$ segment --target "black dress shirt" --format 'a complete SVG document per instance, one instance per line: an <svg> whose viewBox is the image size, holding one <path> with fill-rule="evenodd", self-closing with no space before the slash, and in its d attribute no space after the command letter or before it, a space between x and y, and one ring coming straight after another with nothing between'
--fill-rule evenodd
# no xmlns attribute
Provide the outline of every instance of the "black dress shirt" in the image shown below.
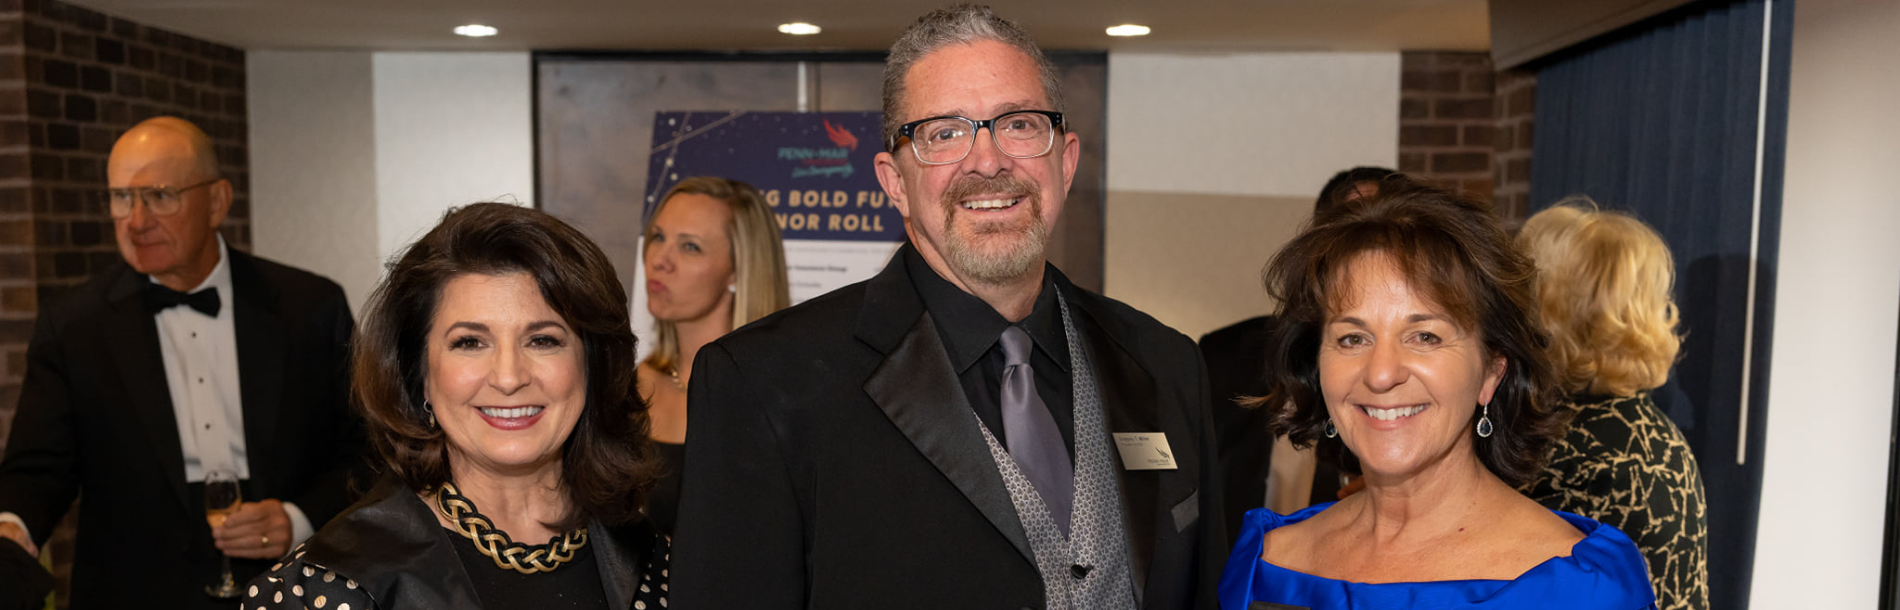
<svg viewBox="0 0 1900 610"><path fill-rule="evenodd" d="M998 442L1007 446L1007 432L1003 426L1000 399L1002 375L1007 364L998 338L1011 323L984 301L964 291L937 274L913 249L904 249L903 255L911 277L942 338L948 357L978 418L987 426ZM1051 274L1045 270L1043 285L1030 316L1017 323L1028 333L1036 347L1031 360L1037 392L1050 410L1072 460L1074 456L1073 389L1069 348Z"/></svg>

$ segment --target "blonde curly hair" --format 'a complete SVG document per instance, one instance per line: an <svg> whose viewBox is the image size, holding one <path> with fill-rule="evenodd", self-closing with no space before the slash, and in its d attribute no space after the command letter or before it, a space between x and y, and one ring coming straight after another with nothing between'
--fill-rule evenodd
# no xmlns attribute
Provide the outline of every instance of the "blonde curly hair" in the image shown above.
<svg viewBox="0 0 1900 610"><path fill-rule="evenodd" d="M1674 275L1673 257L1660 236L1643 222L1625 213L1600 210L1595 202L1582 196L1569 198L1527 220L1518 237L1519 244L1534 260L1539 272L1536 287L1540 313L1551 340L1548 354L1566 392L1626 396L1664 385L1677 356L1682 338L1677 331L1680 316L1672 295Z"/></svg>

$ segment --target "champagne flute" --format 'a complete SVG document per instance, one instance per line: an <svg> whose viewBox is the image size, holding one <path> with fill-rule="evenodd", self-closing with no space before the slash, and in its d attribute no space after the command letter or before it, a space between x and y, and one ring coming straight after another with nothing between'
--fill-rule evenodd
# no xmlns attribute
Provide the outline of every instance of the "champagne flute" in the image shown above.
<svg viewBox="0 0 1900 610"><path fill-rule="evenodd" d="M205 474L205 503L208 521L213 529L221 526L229 514L237 510L242 499L238 481L234 473L223 471L212 471ZM222 573L220 583L205 587L207 594L216 599L236 599L239 595L239 590L234 582L229 557L220 551L222 567Z"/></svg>

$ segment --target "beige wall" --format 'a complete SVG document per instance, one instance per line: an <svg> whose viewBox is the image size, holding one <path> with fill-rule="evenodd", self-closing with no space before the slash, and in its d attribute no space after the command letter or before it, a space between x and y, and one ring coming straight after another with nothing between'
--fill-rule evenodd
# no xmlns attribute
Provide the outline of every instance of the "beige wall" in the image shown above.
<svg viewBox="0 0 1900 610"><path fill-rule="evenodd" d="M1106 282L1109 287L1131 287L1110 294L1198 340L1201 335L1240 320L1267 313L1271 307L1262 287L1260 271L1266 262L1310 217L1313 201L1309 198L1111 191L1107 202L1113 213L1107 231Z"/></svg>
<svg viewBox="0 0 1900 610"><path fill-rule="evenodd" d="M1259 279L1262 266L1306 221L1319 190L1334 173L1355 165L1396 165L1400 56L1395 53L1256 53L1183 55L1110 54L1108 189L1105 229L1105 292L1196 339L1207 332L1272 310Z"/></svg>
<svg viewBox="0 0 1900 610"><path fill-rule="evenodd" d="M1894 399L1896 319L1900 314L1900 196L1885 179L1900 162L1900 71L1889 65L1900 53L1900 0L1802 0L1796 6L1787 153L1772 356L1762 498L1751 603L1754 608L1877 608ZM1704 461L1734 456L1700 456Z"/></svg>

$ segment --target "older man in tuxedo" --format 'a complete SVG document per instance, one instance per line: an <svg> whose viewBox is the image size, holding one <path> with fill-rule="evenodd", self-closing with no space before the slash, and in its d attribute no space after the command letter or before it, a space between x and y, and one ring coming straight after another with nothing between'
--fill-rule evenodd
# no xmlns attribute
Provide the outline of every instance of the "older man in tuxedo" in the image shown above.
<svg viewBox="0 0 1900 610"><path fill-rule="evenodd" d="M1225 546L1204 369L1193 342L1138 311L1074 285L1044 259L1048 232L1060 214L1077 165L1080 137L1064 128L1058 74L1025 33L985 8L964 5L927 14L901 36L888 57L884 93L885 145L875 162L879 180L904 219L909 241L874 279L830 293L734 332L700 351L689 397L691 413L673 577L674 606L682 608L1047 608L1054 609L1211 608Z"/></svg>
<svg viewBox="0 0 1900 610"><path fill-rule="evenodd" d="M27 355L28 369L0 472L0 536L35 553L78 495L82 495L72 578L72 608L224 608L234 602L211 599L204 588L219 578L219 552L234 558L240 584L346 506L346 480L360 450L360 431L347 407L347 342L354 326L341 288L327 279L230 249L216 231L232 205L232 185L220 175L212 144L203 132L184 120L166 117L144 121L119 138L108 161L109 205L123 262L100 270L62 300L43 303ZM207 522L203 481L215 471L239 478L245 501L215 530Z"/></svg>

